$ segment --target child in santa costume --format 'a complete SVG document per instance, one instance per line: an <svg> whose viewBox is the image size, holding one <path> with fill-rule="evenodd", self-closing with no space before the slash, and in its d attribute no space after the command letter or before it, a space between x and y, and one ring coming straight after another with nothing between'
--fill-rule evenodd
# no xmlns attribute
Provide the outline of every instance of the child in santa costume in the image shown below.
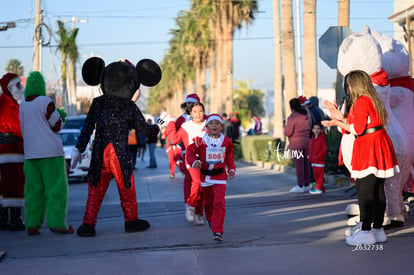
<svg viewBox="0 0 414 275"><path fill-rule="evenodd" d="M384 216L386 205L384 187L385 179L394 176L394 174L399 172L397 161L392 142L385 129L388 118L387 112L383 103L380 97L372 84L370 76L365 72L360 70L355 70L350 72L347 76L347 81L353 104L350 109L349 115L346 119L339 113L332 117L332 121L323 121L323 125L328 127L333 126L338 126L356 136L353 148L351 167L351 176L356 179L356 187L362 225L361 230L346 238L346 243L351 246L364 245L370 245L383 242L387 240L383 227ZM370 226L373 222L373 228Z"/></svg>
<svg viewBox="0 0 414 275"><path fill-rule="evenodd" d="M178 131L176 130L175 119L165 113L161 114L160 119L158 123L162 129L167 123L167 127L165 131L166 136L169 138L172 144L176 144L182 141L185 149L192 143L196 137L201 137L206 133L205 125L204 104L197 102L193 103L191 103L190 114L192 119L182 124ZM185 215L188 222L193 222L197 225L203 225L204 223L202 218L203 214L203 210L201 196L201 187L198 181L194 181L193 179L199 177L199 172L186 163L186 167L188 171L184 178L184 199L186 203Z"/></svg>
<svg viewBox="0 0 414 275"><path fill-rule="evenodd" d="M188 164L199 171L202 175L198 178L193 178L193 182L197 180L201 182L206 218L213 233L213 239L217 241L222 241L224 232L223 227L226 212L225 205L225 195L227 180L226 166L230 178L234 177L236 169L234 161L233 148L233 144L230 139L221 133L223 126L223 120L221 116L217 114L212 114L207 118L206 125L208 132L202 137L197 137L192 144L188 146L186 155Z"/></svg>
<svg viewBox="0 0 414 275"><path fill-rule="evenodd" d="M181 147L178 145L172 144L169 138L163 132L162 136L166 141L166 150L169 161L169 165L170 179L174 179L175 177L175 169L178 164L179 166L179 162L181 158Z"/></svg>
<svg viewBox="0 0 414 275"><path fill-rule="evenodd" d="M21 215L21 211L24 205L24 185L25 179L23 169L24 158L22 134L20 125L19 112L19 105L23 99L24 87L21 82L21 78L17 75L13 73L6 73L0 80L0 174L0 230L25 230Z"/></svg>
<svg viewBox="0 0 414 275"><path fill-rule="evenodd" d="M27 79L24 95L26 99L21 103L19 112L21 127L24 143L25 160L24 165L24 171L26 176L25 189L25 222L27 231L29 235L38 235L46 213L48 227L52 232L66 234L74 232L73 227L67 225L66 220L68 197L68 185L65 159L62 141L59 133L64 123L64 119L67 115L61 110L57 109L54 103L46 94L46 87L44 79L40 72L35 71L31 73Z"/></svg>
<svg viewBox="0 0 414 275"><path fill-rule="evenodd" d="M197 102L201 102L200 99L197 94L193 93L194 94L188 94L185 99L183 103L181 104L181 108L185 111L176 119L175 123L176 131L178 131L183 123L188 121L192 119L191 115L190 114L192 104ZM185 148L184 144L181 142L177 144L176 143L175 151L175 155L179 158L177 162L180 170L184 175L187 179L186 181L189 186L191 182L191 176L189 173L185 163Z"/></svg>
<svg viewBox="0 0 414 275"><path fill-rule="evenodd" d="M312 132L313 134L309 144L308 153L308 158L312 168L314 177L316 184L317 185L308 192L311 194L320 194L325 192L325 188L323 184L324 182L324 169L325 157L327 153L327 149L326 136L322 125L318 122L312 126Z"/></svg>

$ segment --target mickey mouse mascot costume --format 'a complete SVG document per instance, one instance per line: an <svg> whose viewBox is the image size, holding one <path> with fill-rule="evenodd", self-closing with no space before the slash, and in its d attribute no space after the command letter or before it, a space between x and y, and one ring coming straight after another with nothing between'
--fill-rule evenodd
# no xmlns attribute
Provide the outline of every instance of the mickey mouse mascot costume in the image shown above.
<svg viewBox="0 0 414 275"><path fill-rule="evenodd" d="M120 194L121 205L124 215L126 232L136 232L145 230L151 226L146 220L138 219L138 212L132 161L130 157L128 146L128 135L130 129L135 129L149 136L157 135L159 131L158 125L149 125L135 103L140 94L139 88L141 84L151 87L156 85L161 79L161 69L153 60L143 59L135 66L126 60L114 62L105 67L104 61L97 57L92 57L85 62L82 69L83 80L89 85L101 85L102 95L93 100L78 142L72 153L72 167L76 167L77 163L81 161L81 154L85 149L94 130L95 134L93 145L91 164L88 173L88 198L82 225L77 229L77 234L82 237L91 237L96 235L95 228L98 213L103 199L109 185L110 180L114 177Z"/></svg>

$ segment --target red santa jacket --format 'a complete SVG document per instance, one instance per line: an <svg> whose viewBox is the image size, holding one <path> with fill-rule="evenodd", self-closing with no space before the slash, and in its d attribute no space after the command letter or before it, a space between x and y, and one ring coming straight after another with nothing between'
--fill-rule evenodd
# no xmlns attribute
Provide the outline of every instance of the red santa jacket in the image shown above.
<svg viewBox="0 0 414 275"><path fill-rule="evenodd" d="M198 160L202 162L201 175L201 186L208 186L214 184L226 184L227 178L226 165L228 170L236 170L233 151L234 146L230 139L222 134L221 134L219 139L213 139L208 136L206 133L202 138L198 137L195 140L192 144L188 146L186 157L189 165L193 166L194 162Z"/></svg>
<svg viewBox="0 0 414 275"><path fill-rule="evenodd" d="M165 134L173 145L178 143L183 142L185 148L187 148L189 144L193 143L194 139L197 137L201 137L205 134L206 130L205 125L205 121L201 124L195 124L192 120L184 122L181 126L177 132L175 124L172 120L166 127Z"/></svg>
<svg viewBox="0 0 414 275"><path fill-rule="evenodd" d="M320 164L324 164L325 162L325 157L327 153L327 149L326 136L324 131L322 131L321 135L319 135L316 139L314 135L312 137L309 144L308 153L308 158L310 163Z"/></svg>
<svg viewBox="0 0 414 275"><path fill-rule="evenodd" d="M13 99L11 94L5 89L3 89L3 93L1 93L0 98L0 133L13 133L17 137L22 139L22 134L20 125L19 112L19 106L17 102ZM24 162L23 147L23 140L22 141L4 144L0 144L0 163L17 163Z"/></svg>

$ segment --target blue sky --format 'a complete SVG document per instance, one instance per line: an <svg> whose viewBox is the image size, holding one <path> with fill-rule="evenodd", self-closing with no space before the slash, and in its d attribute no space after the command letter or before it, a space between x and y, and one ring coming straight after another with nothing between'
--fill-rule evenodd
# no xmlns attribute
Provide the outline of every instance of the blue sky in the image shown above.
<svg viewBox="0 0 414 275"><path fill-rule="evenodd" d="M44 22L52 29L51 47L44 47L42 53L42 71L48 81L52 82L58 78L61 60L60 55L53 46L57 46L57 19L71 21L73 17L81 21L75 24L80 28L77 41L81 57L79 62L78 67L91 55L101 55L107 64L121 58L126 58L135 63L144 58L151 58L160 63L168 48L169 31L176 26L174 19L180 10L188 9L190 5L190 0L176 0L172 1L162 0L74 0L68 1L42 0L42 7L44 11ZM253 24L235 32L234 55L234 80L251 81L251 87L265 90L273 90L273 0L260 0L259 5L259 11ZM1 0L3 5L0 11L0 26L9 21L14 21L18 24L15 28L0 32L0 74L4 75L7 62L13 58L21 61L25 69L25 76L31 71L33 55L33 39L34 25L33 21L35 9L35 0L27 1L9 1ZM350 28L355 32L361 31L364 25L393 36L393 25L387 18L393 14L393 0L351 0L351 22ZM329 27L337 24L337 0L317 0L317 31L318 39ZM336 71L329 68L323 61L319 60L318 69L318 82L320 88L330 88L335 81ZM71 27L73 23L67 23L67 28ZM297 17L294 12L294 23ZM304 0L300 0L301 6ZM303 13L303 5L300 12Z"/></svg>

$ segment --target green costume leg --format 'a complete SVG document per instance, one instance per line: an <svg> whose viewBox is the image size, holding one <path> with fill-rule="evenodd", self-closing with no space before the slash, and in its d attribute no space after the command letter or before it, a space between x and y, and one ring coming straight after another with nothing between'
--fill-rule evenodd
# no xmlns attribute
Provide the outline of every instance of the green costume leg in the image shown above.
<svg viewBox="0 0 414 275"><path fill-rule="evenodd" d="M26 229L31 228L40 228L43 223L45 214L45 204L46 198L44 192L44 186L41 173L39 166L41 167L41 164L38 159L34 160L26 160L24 164L24 169L25 175L30 175L25 178L25 186L24 190L25 196L25 221Z"/></svg>
<svg viewBox="0 0 414 275"><path fill-rule="evenodd" d="M42 159L43 164L42 175L44 180L46 200L47 218L49 228L62 229L68 228L66 221L67 208L68 200L68 184L66 170L66 165L65 161L64 156L59 157L49 158Z"/></svg>

